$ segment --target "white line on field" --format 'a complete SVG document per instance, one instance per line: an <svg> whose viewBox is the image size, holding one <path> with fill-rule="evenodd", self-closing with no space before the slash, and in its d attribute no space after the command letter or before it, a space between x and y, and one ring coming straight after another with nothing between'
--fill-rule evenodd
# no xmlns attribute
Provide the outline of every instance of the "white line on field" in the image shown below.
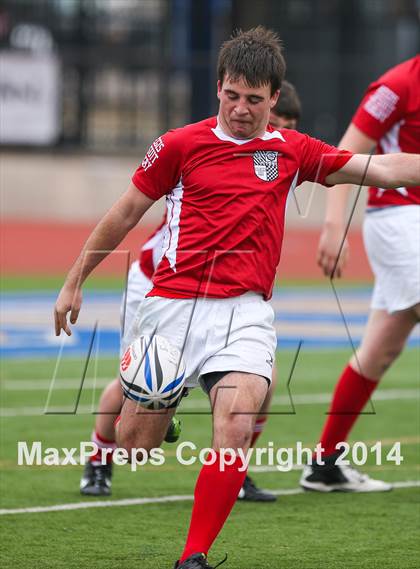
<svg viewBox="0 0 420 569"><path fill-rule="evenodd" d="M1 384L2 389L9 391L46 391L50 389L52 380L39 379L27 380L6 380ZM54 391L63 390L76 390L80 388L81 378L67 378L56 380L56 384L54 386ZM83 389L104 388L112 381L112 378L97 378L96 380L86 379L83 384Z"/></svg>
<svg viewBox="0 0 420 569"><path fill-rule="evenodd" d="M373 401L415 400L419 399L419 391L416 389L385 389L376 392L373 397ZM292 395L292 400L295 405L321 404L326 404L330 402L331 398L331 393L300 394ZM12 408L4 407L0 409L0 416L5 417L32 416L40 416L45 414L44 408L38 407L22 407ZM187 399L181 403L180 414L184 411L190 411L209 410L209 404L207 399ZM61 407L50 407L47 414L73 413L74 406L65 406ZM275 396L273 399L273 404L278 405L286 405L289 409L291 406L289 396ZM91 405L79 405L77 414L91 414L96 413L97 409Z"/></svg>
<svg viewBox="0 0 420 569"><path fill-rule="evenodd" d="M193 495L174 495L151 498L140 498L117 500L109 500L89 502L81 502L65 504L60 504L49 506L12 509L0 509L0 515L8 515L51 512L56 511L63 511L107 507L119 507L176 502L189 501L193 501ZM293 495L302 494L304 491L300 488L295 488L291 489L271 490L269 491L278 496ZM393 488L398 489L420 487L420 481L404 481L393 483Z"/></svg>
<svg viewBox="0 0 420 569"><path fill-rule="evenodd" d="M248 468L249 473L250 472L259 473L268 473L275 472L279 473L280 471L278 467L277 466L261 465L253 465L255 466L250 465ZM295 471L296 470L302 470L302 466L295 464L297 465L292 465L291 470Z"/></svg>

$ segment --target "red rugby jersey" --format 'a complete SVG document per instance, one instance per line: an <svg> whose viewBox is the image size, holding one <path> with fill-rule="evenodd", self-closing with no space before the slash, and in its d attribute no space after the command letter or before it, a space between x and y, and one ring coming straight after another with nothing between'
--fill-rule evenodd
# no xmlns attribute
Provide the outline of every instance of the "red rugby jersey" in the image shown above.
<svg viewBox="0 0 420 569"><path fill-rule="evenodd" d="M377 141L377 153L382 154L399 152L420 153L420 57L419 55L394 67L370 85L352 121L364 134ZM420 186L408 188L403 187L394 190L371 187L369 191L368 207L379 207L420 204Z"/></svg>
<svg viewBox="0 0 420 569"><path fill-rule="evenodd" d="M249 140L239 140L225 135L214 117L167 133L154 142L133 177L134 185L154 201L166 195L167 209L167 226L164 237L163 256L153 276L154 287L148 296L162 296L172 298L193 298L199 296L218 298L230 297L253 291L270 298L283 238L285 206L289 191L307 179L324 184L326 176L342 167L353 155L293 130L279 132L270 128L263 136Z"/></svg>

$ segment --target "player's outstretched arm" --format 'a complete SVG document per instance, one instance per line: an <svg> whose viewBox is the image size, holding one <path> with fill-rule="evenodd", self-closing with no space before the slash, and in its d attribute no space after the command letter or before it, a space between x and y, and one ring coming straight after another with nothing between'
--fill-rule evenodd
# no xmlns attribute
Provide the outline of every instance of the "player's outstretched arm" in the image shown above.
<svg viewBox="0 0 420 569"><path fill-rule="evenodd" d="M344 184L348 183L360 185L375 186L386 189L402 187L410 187L420 185L420 154L397 153L393 154L379 155L370 157L362 154L356 154L339 170L327 176L326 180L328 184Z"/></svg>
<svg viewBox="0 0 420 569"><path fill-rule="evenodd" d="M343 246L340 253L340 248L343 240L346 224L346 209L353 184L347 184L332 187L327 190L327 201L325 218L318 246L317 257L317 263L321 268L325 276L331 276L335 266L335 272L334 276L341 277L344 268L348 260L349 250L347 240L344 240ZM349 150L354 153L370 153L376 144L374 140L368 137L354 125L350 123L337 148ZM337 260L339 252L341 257Z"/></svg>
<svg viewBox="0 0 420 569"><path fill-rule="evenodd" d="M70 336L71 330L66 318L70 311L70 323L75 325L81 307L82 299L81 288L84 281L91 272L110 252L116 248L126 235L138 222L147 210L155 202L139 191L131 182L128 189L103 217L88 238L79 256L69 272L57 299L54 311L55 333L58 337L62 330Z"/></svg>

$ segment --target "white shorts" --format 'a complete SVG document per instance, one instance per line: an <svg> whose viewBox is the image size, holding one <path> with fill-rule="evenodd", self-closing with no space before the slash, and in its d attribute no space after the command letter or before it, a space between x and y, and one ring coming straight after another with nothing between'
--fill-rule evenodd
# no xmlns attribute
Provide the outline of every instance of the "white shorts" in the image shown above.
<svg viewBox="0 0 420 569"><path fill-rule="evenodd" d="M152 281L141 271L138 260L131 264L128 276L126 292L123 296L120 309L121 331L120 356L122 356L129 345L139 334L136 334L137 328L133 327L134 321L140 305L149 291L152 287Z"/></svg>
<svg viewBox="0 0 420 569"><path fill-rule="evenodd" d="M163 336L182 352L186 366L186 387L196 387L200 376L211 372L240 371L260 375L271 381L272 369L277 340L273 325L274 313L271 305L255 293L248 293L238 297L223 299L200 298L196 299L170 299L159 297L148 297L142 303L135 323L138 333L149 335L158 334Z"/></svg>
<svg viewBox="0 0 420 569"><path fill-rule="evenodd" d="M410 308L420 302L420 206L396 206L368 212L365 218L363 229L365 247L371 267L375 276L375 281L371 305L372 309L385 310L390 313Z"/></svg>

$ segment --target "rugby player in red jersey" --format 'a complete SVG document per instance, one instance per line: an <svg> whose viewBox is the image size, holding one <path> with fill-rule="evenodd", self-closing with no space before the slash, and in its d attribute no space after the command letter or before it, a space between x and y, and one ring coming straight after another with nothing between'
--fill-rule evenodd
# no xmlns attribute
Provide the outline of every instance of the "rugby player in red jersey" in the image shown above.
<svg viewBox="0 0 420 569"><path fill-rule="evenodd" d="M94 428L91 439L98 449L98 453L90 458L84 469L80 484L80 490L83 495L90 496L111 495L113 465L112 460L112 452L116 448L114 424L120 413L123 400L123 396L119 379L114 379L103 391L100 400ZM135 325L135 316L144 298L152 287L152 276L161 258L166 219L166 212L163 220L141 248L139 259L132 263L128 276L126 291L121 304L121 336L120 355L122 356L128 346L141 332ZM280 95L275 106L271 109L269 124L278 130L282 128L296 128L301 114L301 103L295 88L290 82L284 80L281 86ZM252 479L247 475L238 496L240 500L256 502L271 502L277 500L275 495L258 487ZM276 367L273 366L272 383L256 420L250 446L254 447L265 426L276 382ZM180 434L180 421L173 417L165 437L166 442L176 442ZM106 464L102 463L102 450L106 450Z"/></svg>
<svg viewBox="0 0 420 569"><path fill-rule="evenodd" d="M70 312L70 324L76 323L82 302L81 285L107 253L115 248L155 201L165 196L168 214L162 258L153 276L153 287L141 305L138 324L143 334L159 334L168 338L183 354L186 364L187 387L201 386L209 394L213 411L213 451L216 461L202 466L196 483L191 521L184 550L175 565L177 569L209 568L207 553L223 526L236 500L247 472L240 455L249 449L256 417L269 389L276 345L273 311L269 303L283 238L285 207L288 193L305 180L331 185L342 183L360 183L366 168L366 156L341 150L293 130L276 131L268 125L270 112L277 101L285 68L279 40L274 32L259 27L237 35L223 44L219 54L217 92L219 100L219 115L169 132L154 141L136 172L128 189L96 226L68 275L56 303L54 313L56 334L71 332L67 317ZM164 415L158 412L136 413L136 402L126 399L122 409L117 440L129 453L136 448L150 449L161 445L175 408ZM419 185L418 156L400 153L395 155L375 156L370 162L365 182L386 188ZM230 464L222 468L220 462L222 449L233 449Z"/></svg>
<svg viewBox="0 0 420 569"><path fill-rule="evenodd" d="M324 426L320 441L324 450L324 465L306 466L300 484L306 489L324 492L337 491L371 492L391 490L390 484L369 477L350 467L335 464L338 455L336 444L346 440L353 426L385 372L400 354L410 333L420 318L420 187L417 181L417 186L408 187L402 182L397 189L387 189L375 183L369 188L367 208L363 231L366 250L375 279L370 313L361 344L342 373L336 386L327 421ZM370 153L375 146L378 154L406 152L420 153L420 55L391 69L370 85L339 145L353 152ZM330 190L327 205L326 216L318 252L318 262L327 276L332 274L346 226L345 213L350 187ZM346 261L347 243L337 265L339 277ZM420 172L420 158L416 166Z"/></svg>

